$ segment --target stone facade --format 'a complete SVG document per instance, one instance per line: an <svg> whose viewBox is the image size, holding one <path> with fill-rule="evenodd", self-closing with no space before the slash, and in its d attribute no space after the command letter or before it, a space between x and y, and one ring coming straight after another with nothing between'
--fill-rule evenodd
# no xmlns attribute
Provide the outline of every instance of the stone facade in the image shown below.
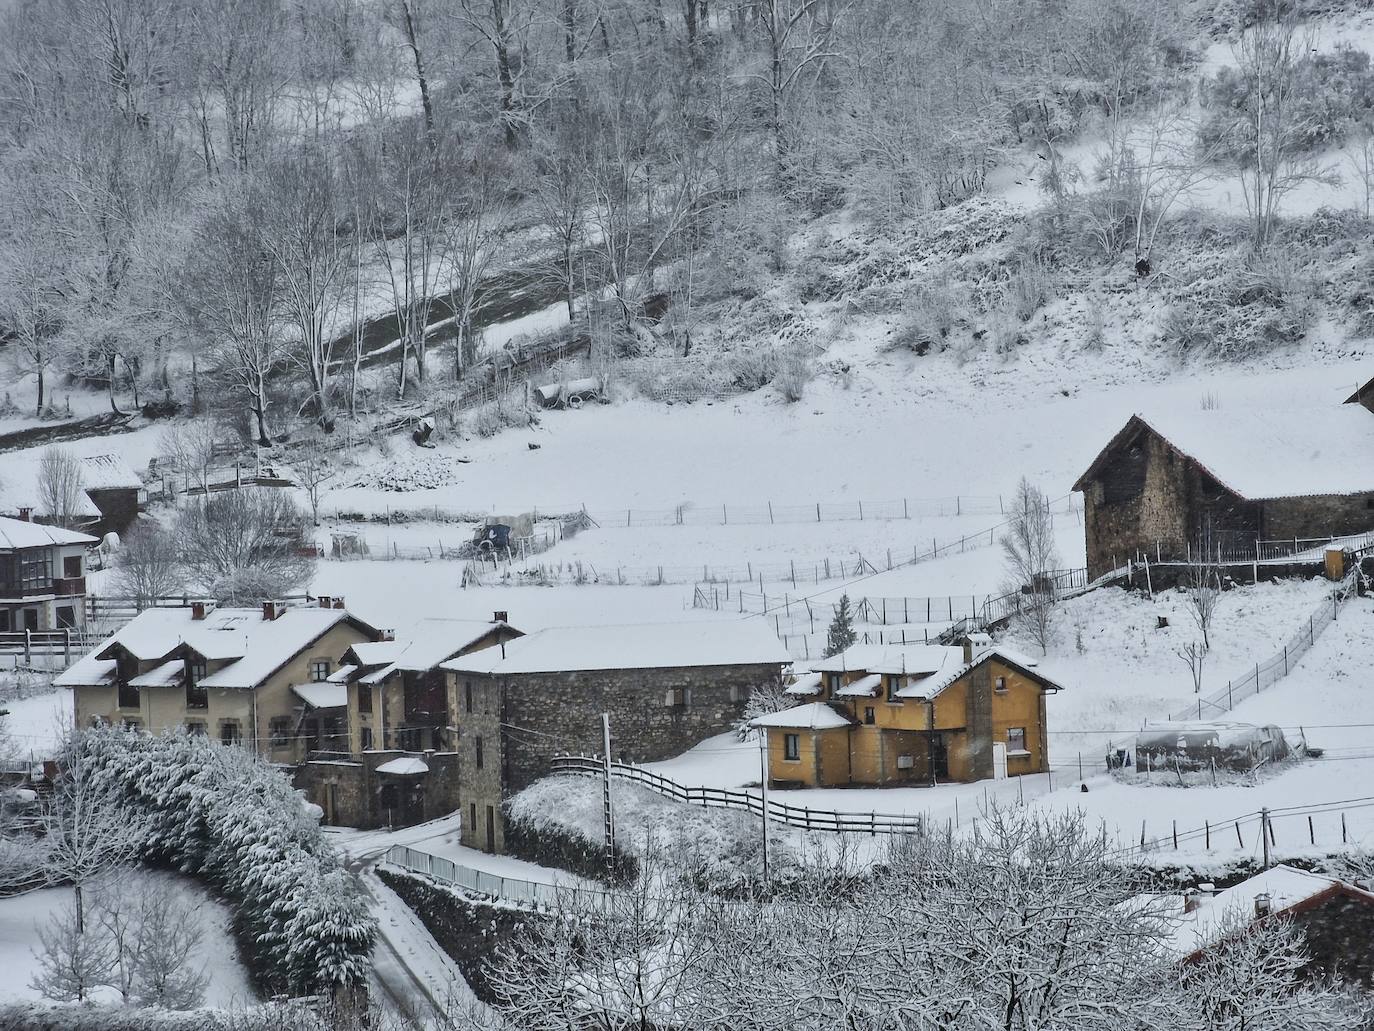
<svg viewBox="0 0 1374 1031"><path fill-rule="evenodd" d="M349 759L312 760L301 763L293 769L294 786L303 791L308 800L321 807L325 824L366 828L412 825L445 816L458 808L458 758L454 753L436 752L411 753L390 750L368 752ZM376 772L379 766L402 757L419 758L429 767L429 773L420 775L398 775Z"/></svg>
<svg viewBox="0 0 1374 1031"><path fill-rule="evenodd" d="M602 713L610 713L613 757L626 762L656 761L679 754L705 738L729 730L742 714L745 702L755 688L778 683L781 672L778 663L728 666L661 668L497 675L457 672L449 674L449 708L457 727L464 845L492 851L504 851L503 801L547 773L551 759L562 753L600 754L602 750Z"/></svg>
<svg viewBox="0 0 1374 1031"><path fill-rule="evenodd" d="M1270 540L1359 533L1374 525L1374 493L1263 499L1243 498L1222 485L1194 460L1179 451L1138 418L1133 417L1074 486L1083 492L1088 576L1093 579L1144 553L1165 560L1183 560L1188 542L1204 537L1242 547L1258 538Z"/></svg>

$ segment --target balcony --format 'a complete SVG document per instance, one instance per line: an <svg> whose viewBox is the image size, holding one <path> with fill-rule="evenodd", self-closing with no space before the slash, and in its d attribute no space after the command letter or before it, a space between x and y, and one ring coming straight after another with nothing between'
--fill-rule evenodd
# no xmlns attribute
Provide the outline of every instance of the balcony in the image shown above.
<svg viewBox="0 0 1374 1031"><path fill-rule="evenodd" d="M83 597L86 593L86 579L83 575L78 577L54 578L52 582L52 592L58 597Z"/></svg>

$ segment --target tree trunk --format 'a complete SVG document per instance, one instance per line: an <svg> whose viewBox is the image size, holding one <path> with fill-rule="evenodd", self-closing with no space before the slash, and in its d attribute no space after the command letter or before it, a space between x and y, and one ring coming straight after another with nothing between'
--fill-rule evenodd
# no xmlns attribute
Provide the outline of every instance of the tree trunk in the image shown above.
<svg viewBox="0 0 1374 1031"><path fill-rule="evenodd" d="M509 0L492 0L493 24L493 40L496 53L497 72L501 91L500 107L505 131L505 141L508 149L515 149L518 143L514 120L514 85L506 36L505 19L505 7Z"/></svg>
<svg viewBox="0 0 1374 1031"><path fill-rule="evenodd" d="M264 447L271 446L271 441L266 429L265 420L266 397L265 393L265 382L263 374L259 371L257 375L253 409L258 423L258 444Z"/></svg>
<svg viewBox="0 0 1374 1031"><path fill-rule="evenodd" d="M119 408L116 401L115 381L116 377L116 367L117 355L111 351L108 358L108 396L110 407L113 413L119 415L125 414Z"/></svg>
<svg viewBox="0 0 1374 1031"><path fill-rule="evenodd" d="M562 12L563 13L565 53L567 63L571 66L575 62L576 56L576 0L564 0Z"/></svg>
<svg viewBox="0 0 1374 1031"><path fill-rule="evenodd" d="M421 97L427 145L432 153L437 147L437 142L432 102L412 10L409 0L401 0L400 4L408 48L411 50Z"/></svg>
<svg viewBox="0 0 1374 1031"><path fill-rule="evenodd" d="M575 318L575 305L574 301L575 283L575 273L571 238L565 237L563 247L563 266L565 286L565 298L569 321L573 322Z"/></svg>
<svg viewBox="0 0 1374 1031"><path fill-rule="evenodd" d="M45 394L45 375L44 368L40 365L37 370L37 399L36 416L41 417L43 409Z"/></svg>
<svg viewBox="0 0 1374 1031"><path fill-rule="evenodd" d="M74 884L74 903L76 926L77 934L84 934L84 913L83 890L79 881Z"/></svg>
<svg viewBox="0 0 1374 1031"><path fill-rule="evenodd" d="M697 0L685 0L685 20L688 46L695 46L697 34Z"/></svg>

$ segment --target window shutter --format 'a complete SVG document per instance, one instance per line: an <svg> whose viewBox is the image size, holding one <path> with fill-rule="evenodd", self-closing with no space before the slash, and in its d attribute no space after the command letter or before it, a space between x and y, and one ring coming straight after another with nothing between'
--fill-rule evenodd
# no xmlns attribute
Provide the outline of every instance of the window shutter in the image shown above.
<svg viewBox="0 0 1374 1031"><path fill-rule="evenodd" d="M665 707L671 707L674 703L674 692L672 689L668 689L665 693L664 702Z"/></svg>

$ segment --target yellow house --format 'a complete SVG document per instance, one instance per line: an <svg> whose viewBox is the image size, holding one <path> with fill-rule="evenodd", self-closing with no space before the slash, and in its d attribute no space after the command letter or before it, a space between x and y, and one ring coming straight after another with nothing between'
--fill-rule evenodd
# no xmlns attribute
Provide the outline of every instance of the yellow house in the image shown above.
<svg viewBox="0 0 1374 1031"><path fill-rule="evenodd" d="M323 598L320 606L289 608L271 601L257 608L210 608L204 605L145 610L57 678L56 685L73 688L75 725L116 724L153 733L183 726L192 733L211 734L225 744L245 744L273 762L296 762L313 750L346 748L345 710L324 694L345 690L328 682L339 656L354 644L382 639L383 633Z"/></svg>
<svg viewBox="0 0 1374 1031"><path fill-rule="evenodd" d="M769 778L775 786L808 786L928 784L943 781L970 781L1042 771L1048 768L1045 697L1062 687L1036 670L1036 660L994 646L986 635L974 634L961 645L904 647L859 645L817 663L786 690L807 703L752 721L768 734Z"/></svg>

